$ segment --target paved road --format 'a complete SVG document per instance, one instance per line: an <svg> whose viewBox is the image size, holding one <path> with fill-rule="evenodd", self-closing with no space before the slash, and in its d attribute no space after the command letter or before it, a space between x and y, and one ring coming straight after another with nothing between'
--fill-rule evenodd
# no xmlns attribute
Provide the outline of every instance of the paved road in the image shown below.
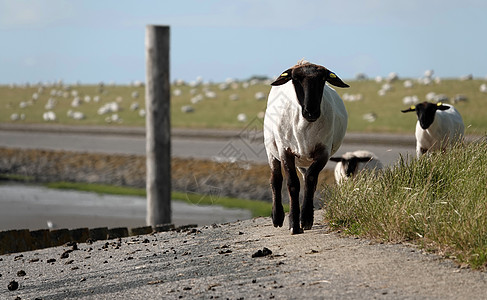
<svg viewBox="0 0 487 300"><path fill-rule="evenodd" d="M486 299L487 273L458 268L452 262L404 245L377 244L363 239L344 238L335 233L329 233L322 222L323 211L315 211L315 226L303 234L291 236L285 224L283 228L273 228L271 218L260 218L234 223L205 227L186 232L164 232L151 235L96 242L92 244L79 244L76 251L66 246L0 256L0 299L13 299L17 296L24 299L218 299ZM273 253L263 257L251 257L265 246ZM16 291L8 291L7 286L14 280L20 285Z"/></svg>
<svg viewBox="0 0 487 300"><path fill-rule="evenodd" d="M48 126L9 126L4 124L0 126L0 147L49 149L75 151L145 155L145 136L143 128L70 127ZM262 139L262 133L250 131L181 130L174 130L172 136L172 155L177 157L188 158L227 160L243 160L260 163L266 163L267 159ZM345 141L337 153L337 156L345 152L364 149L374 152L386 165L390 165L397 161L400 155L414 155L414 137L410 136L375 134L347 134ZM327 168L333 168L335 164L329 163Z"/></svg>

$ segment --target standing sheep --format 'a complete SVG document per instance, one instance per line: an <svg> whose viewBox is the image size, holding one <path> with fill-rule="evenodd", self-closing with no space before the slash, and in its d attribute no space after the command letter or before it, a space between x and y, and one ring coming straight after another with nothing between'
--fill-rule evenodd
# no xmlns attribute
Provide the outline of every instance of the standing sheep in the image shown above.
<svg viewBox="0 0 487 300"><path fill-rule="evenodd" d="M380 160L376 157L374 153L364 150L356 150L358 151L344 153L341 157L331 157L330 160L331 161L337 162L334 172L336 182L339 184L363 170L368 170L373 171L378 170L383 168L383 165Z"/></svg>
<svg viewBox="0 0 487 300"><path fill-rule="evenodd" d="M285 173L290 200L289 226L292 235L300 233L311 228L313 224L313 200L319 174L326 164L330 156L334 154L340 146L344 137L348 120L348 116L343 102L335 90L329 87L326 82L338 87L349 87L337 75L326 68L303 61L283 72L272 84L264 120L264 141L271 171L270 183L273 194L272 220L275 227L282 227L285 216L281 200L281 191L283 178L281 170L281 163ZM304 177L304 198L301 212L299 202L300 183L296 170L296 166Z"/></svg>
<svg viewBox="0 0 487 300"><path fill-rule="evenodd" d="M439 102L436 104L428 102L423 102L401 111L403 113L416 111L418 120L416 126L415 137L416 135L416 153L418 158L425 153L430 150L444 149L449 144L462 140L464 135L464 124L461 116L457 110L452 105Z"/></svg>

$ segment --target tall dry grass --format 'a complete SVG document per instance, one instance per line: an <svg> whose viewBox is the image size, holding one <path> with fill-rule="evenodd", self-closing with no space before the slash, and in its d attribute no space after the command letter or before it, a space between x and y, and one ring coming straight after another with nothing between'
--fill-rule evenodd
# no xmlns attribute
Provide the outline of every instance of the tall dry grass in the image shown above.
<svg viewBox="0 0 487 300"><path fill-rule="evenodd" d="M469 264L474 268L485 267L487 260L487 144L484 139L467 145L459 144L454 146L446 152L436 152L417 159L401 158L396 165L385 170L375 177L363 173L339 186L326 188L325 216L332 226L343 228L350 233L390 242L401 242L406 241L416 243L428 250L434 250L441 254Z"/></svg>

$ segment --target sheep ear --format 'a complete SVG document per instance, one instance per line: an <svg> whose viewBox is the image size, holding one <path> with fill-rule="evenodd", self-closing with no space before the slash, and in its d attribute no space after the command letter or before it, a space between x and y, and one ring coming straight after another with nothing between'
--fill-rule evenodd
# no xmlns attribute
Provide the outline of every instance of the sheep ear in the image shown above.
<svg viewBox="0 0 487 300"><path fill-rule="evenodd" d="M286 83L290 80L292 79L292 69L287 69L289 70L284 71L275 81L270 84L273 86L278 86Z"/></svg>
<svg viewBox="0 0 487 300"><path fill-rule="evenodd" d="M332 157L328 160L335 162L341 162L342 161L342 157Z"/></svg>
<svg viewBox="0 0 487 300"><path fill-rule="evenodd" d="M366 163L372 160L372 157L359 157L358 160L358 162Z"/></svg>
<svg viewBox="0 0 487 300"><path fill-rule="evenodd" d="M326 78L324 79L327 81L331 84L337 87L348 88L349 86L349 85L343 82L335 73L328 70L328 73Z"/></svg>
<svg viewBox="0 0 487 300"><path fill-rule="evenodd" d="M414 105L409 108L404 110L401 110L402 113L403 111L403 113L415 111L416 107Z"/></svg>
<svg viewBox="0 0 487 300"><path fill-rule="evenodd" d="M437 105L437 109L440 110L446 110L450 108L450 106L445 105L444 106L442 102L438 102Z"/></svg>

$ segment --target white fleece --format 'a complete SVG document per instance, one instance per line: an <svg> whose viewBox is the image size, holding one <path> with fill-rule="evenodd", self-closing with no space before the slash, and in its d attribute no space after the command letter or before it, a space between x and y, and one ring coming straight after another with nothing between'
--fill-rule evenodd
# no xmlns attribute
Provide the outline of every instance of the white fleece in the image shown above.
<svg viewBox="0 0 487 300"><path fill-rule="evenodd" d="M372 171L383 169L383 165L381 161L377 157L374 153L366 150L358 150L353 152L347 152L342 155L342 158L349 160L353 157L369 157L373 158L369 161L364 163L360 161L357 165L356 172L354 175L359 172L363 170ZM342 162L337 162L335 167L334 172L335 179L338 184L343 180L347 180L346 171Z"/></svg>
<svg viewBox="0 0 487 300"><path fill-rule="evenodd" d="M451 107L445 111L437 110L435 116L434 121L427 130L423 130L421 127L419 121L416 124L416 129L415 133L416 139L416 151L417 157L421 157L421 148L429 150L437 150L445 147L449 144L456 142L462 139L464 135L464 124L461 116L457 110L450 104L442 104Z"/></svg>
<svg viewBox="0 0 487 300"><path fill-rule="evenodd" d="M282 85L272 87L268 99L267 107L264 120L264 141L269 162L272 166L272 159L275 158L282 161L285 151L289 148L296 157L296 166L302 168L308 168L313 161L311 157L312 151L320 144L324 146L330 158L337 151L343 140L347 128L348 116L343 101L334 89L325 84L323 94L321 105L321 113L319 118L314 122L309 122L302 117L301 110L292 81L290 81Z"/></svg>

